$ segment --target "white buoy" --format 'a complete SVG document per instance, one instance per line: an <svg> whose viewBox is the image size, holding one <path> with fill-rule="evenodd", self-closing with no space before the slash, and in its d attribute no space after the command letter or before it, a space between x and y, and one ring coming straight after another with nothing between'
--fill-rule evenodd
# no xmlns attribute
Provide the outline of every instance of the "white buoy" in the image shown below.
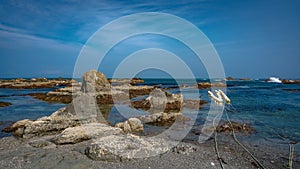
<svg viewBox="0 0 300 169"><path fill-rule="evenodd" d="M211 91L208 91L208 93L209 97L210 97L215 101L218 103L223 103L223 99L215 96Z"/></svg>
<svg viewBox="0 0 300 169"><path fill-rule="evenodd" d="M223 98L226 102L228 104L230 104L230 100L226 94L221 90L219 88L218 92L219 90L219 94L220 92Z"/></svg>

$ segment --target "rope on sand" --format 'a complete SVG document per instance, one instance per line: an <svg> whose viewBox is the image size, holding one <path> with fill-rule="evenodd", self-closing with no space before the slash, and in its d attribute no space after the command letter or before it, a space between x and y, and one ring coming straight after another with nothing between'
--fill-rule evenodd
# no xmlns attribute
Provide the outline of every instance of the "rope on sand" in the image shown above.
<svg viewBox="0 0 300 169"><path fill-rule="evenodd" d="M263 169L266 169L253 154L239 141L236 137L234 129L230 119L227 111L225 110L226 115L227 119L227 121L228 121L230 125L232 130L232 134L233 138L237 144L241 146L252 158L259 166L260 167Z"/></svg>
<svg viewBox="0 0 300 169"><path fill-rule="evenodd" d="M289 161L289 169L290 169L294 168L292 167L293 163L294 147L294 143L290 143L289 145L290 145Z"/></svg>
<svg viewBox="0 0 300 169"><path fill-rule="evenodd" d="M233 125L229 117L228 112L232 111L230 108L233 108L230 103L230 100L223 91L219 89L220 90L215 90L215 91L217 95L216 97L211 91L208 91L208 93L209 97L217 103L221 105L224 103L224 99L227 107L225 107L225 111L227 119L230 125L232 130L232 134L233 138L237 144L243 148L252 158L258 165L261 169L266 169L252 153L237 139L235 133ZM218 150L218 146L216 138L217 134L216 133L218 131L215 131L215 147L217 153L218 159L219 162L222 168L223 169L224 169L224 167L222 163L223 162L221 158ZM233 111L235 111L237 110L233 109Z"/></svg>
<svg viewBox="0 0 300 169"><path fill-rule="evenodd" d="M224 165L223 167L223 162L221 157L220 156L219 150L218 149L217 136L217 132L215 129L214 136L215 148L218 160L220 165L222 169L225 169Z"/></svg>

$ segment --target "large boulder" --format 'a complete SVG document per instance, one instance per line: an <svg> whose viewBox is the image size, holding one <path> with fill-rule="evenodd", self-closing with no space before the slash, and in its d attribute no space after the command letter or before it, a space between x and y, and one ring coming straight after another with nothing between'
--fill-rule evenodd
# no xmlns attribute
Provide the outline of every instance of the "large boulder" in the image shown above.
<svg viewBox="0 0 300 169"><path fill-rule="evenodd" d="M89 123L91 124L86 124L79 126L75 127L71 127L66 129L56 136L51 140L56 144L70 144L68 143L74 144L82 141L87 140L98 137L103 137L115 134L121 134L122 132L122 130L121 129L112 127L106 124L96 123Z"/></svg>
<svg viewBox="0 0 300 169"><path fill-rule="evenodd" d="M154 156L162 154L170 150L176 143L171 141L160 138L146 137L142 137L131 134L126 134L124 135L112 135L105 137L99 138L86 148L85 152L88 157L94 160L111 161L116 162L120 161L124 161L137 158L145 158Z"/></svg>
<svg viewBox="0 0 300 169"><path fill-rule="evenodd" d="M84 74L82 78L83 80L81 91L85 93L94 93L102 91L110 90L110 86L111 87L109 82L103 73L99 72L96 70L91 70L85 73Z"/></svg>

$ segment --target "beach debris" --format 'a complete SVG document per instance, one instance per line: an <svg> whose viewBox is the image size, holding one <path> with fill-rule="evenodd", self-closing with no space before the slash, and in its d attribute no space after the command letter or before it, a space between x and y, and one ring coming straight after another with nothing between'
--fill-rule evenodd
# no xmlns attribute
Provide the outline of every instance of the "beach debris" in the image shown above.
<svg viewBox="0 0 300 169"><path fill-rule="evenodd" d="M214 166L215 166L214 162L211 162L211 165Z"/></svg>
<svg viewBox="0 0 300 169"><path fill-rule="evenodd" d="M290 142L289 147L289 165L288 163L289 169L293 169L293 165L294 151L294 145L298 143L296 142Z"/></svg>
<svg viewBox="0 0 300 169"><path fill-rule="evenodd" d="M197 151L197 148L195 146L187 145L178 145L172 148L172 152L179 154L188 155L193 152Z"/></svg>

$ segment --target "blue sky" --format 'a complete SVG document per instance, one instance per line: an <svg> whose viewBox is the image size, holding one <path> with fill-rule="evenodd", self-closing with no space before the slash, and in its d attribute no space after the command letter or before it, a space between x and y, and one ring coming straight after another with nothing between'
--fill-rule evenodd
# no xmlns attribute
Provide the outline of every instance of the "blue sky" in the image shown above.
<svg viewBox="0 0 300 169"><path fill-rule="evenodd" d="M118 1L94 0L87 2L82 0L56 1L34 1L8 0L0 2L0 77L72 77L74 65L81 49L85 43L93 33L106 24L122 16L142 12L160 12L172 14L187 20L197 26L210 40L214 45L222 61L227 76L240 77L263 78L271 76L277 76L283 78L300 78L299 64L300 60L300 1L281 1L271 0L267 1L261 0L255 1L213 1L209 0L181 1ZM170 38L151 35L147 35L139 37L134 37L119 44L108 53L99 69L108 76L112 75L115 67L130 53L144 48L163 48L179 55L185 61L189 63L196 76L202 77L206 75L205 70L201 64L192 59L194 55L180 43Z"/></svg>

